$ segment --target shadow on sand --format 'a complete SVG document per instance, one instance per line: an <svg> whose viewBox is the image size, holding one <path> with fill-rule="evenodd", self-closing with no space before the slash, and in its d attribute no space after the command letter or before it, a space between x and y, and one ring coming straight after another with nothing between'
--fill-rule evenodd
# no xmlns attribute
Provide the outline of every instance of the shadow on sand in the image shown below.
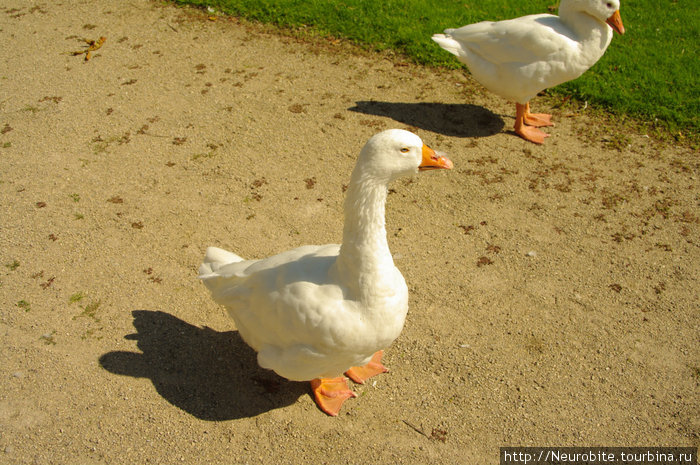
<svg viewBox="0 0 700 465"><path fill-rule="evenodd" d="M99 360L102 367L114 374L150 379L159 394L174 405L202 420L219 421L255 416L264 412L292 404L301 396L310 393L308 383L291 382L259 367L256 360L256 354L240 337L237 331L218 332L208 327L197 327L162 311L138 310L132 312L137 333L125 336L126 339L135 339L142 353L115 351L102 355Z"/></svg>
<svg viewBox="0 0 700 465"><path fill-rule="evenodd" d="M490 136L503 131L504 122L502 118L482 106L467 104L417 103L383 102L379 101L358 101L354 107L349 108L350 111L377 116L388 117L407 125L452 137L469 137L474 138Z"/></svg>

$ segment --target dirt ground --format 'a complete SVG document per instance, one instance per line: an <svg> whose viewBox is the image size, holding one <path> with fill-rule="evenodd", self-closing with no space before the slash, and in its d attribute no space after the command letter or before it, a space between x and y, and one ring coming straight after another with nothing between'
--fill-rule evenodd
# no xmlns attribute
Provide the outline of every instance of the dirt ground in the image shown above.
<svg viewBox="0 0 700 465"><path fill-rule="evenodd" d="M33 2L6 0L0 8L0 332L0 464L228 463L496 464L501 446L698 446L700 434L700 209L700 159L689 147L667 145L594 116L582 105L565 104L552 109L556 123L543 147L526 142L511 134L514 106L482 90L461 71L436 71L407 64L401 57L356 52L343 42L291 39L259 27L145 0ZM411 290L409 314L403 334L384 354L390 372L354 389L360 396L347 402L338 418L329 418L315 406L307 383L291 383L259 368L222 308L213 303L195 275L206 246L216 245L253 259L301 245L341 240L343 189L362 144L374 133L391 127L410 128L434 148L447 152L457 167L450 172L427 172L392 184L387 209L389 244ZM103 35L107 40L90 57L72 54ZM546 110L544 101L533 101L534 110Z"/></svg>

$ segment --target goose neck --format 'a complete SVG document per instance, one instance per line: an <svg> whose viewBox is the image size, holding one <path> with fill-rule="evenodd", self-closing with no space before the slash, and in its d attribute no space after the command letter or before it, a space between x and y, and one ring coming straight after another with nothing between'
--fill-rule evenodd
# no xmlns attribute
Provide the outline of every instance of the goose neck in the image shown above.
<svg viewBox="0 0 700 465"><path fill-rule="evenodd" d="M393 268L393 263L386 236L385 215L388 181L360 175L353 173L345 201L345 220L342 243L337 263L338 269L346 280L357 282L361 275L368 276L380 274L388 268Z"/></svg>
<svg viewBox="0 0 700 465"><path fill-rule="evenodd" d="M586 12L563 2L559 9L558 13L561 21L569 27L575 35L575 39L581 43L583 51L590 50L591 54L595 56L595 61L597 61L609 44L612 38L612 30L608 25Z"/></svg>

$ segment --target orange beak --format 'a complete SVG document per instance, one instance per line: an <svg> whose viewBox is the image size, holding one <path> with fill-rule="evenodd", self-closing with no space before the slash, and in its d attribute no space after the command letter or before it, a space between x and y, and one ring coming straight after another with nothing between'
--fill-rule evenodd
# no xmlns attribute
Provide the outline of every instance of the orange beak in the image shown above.
<svg viewBox="0 0 700 465"><path fill-rule="evenodd" d="M611 26L613 30L620 34L625 34L625 29L622 22L619 10L616 10L611 17L606 20L606 23Z"/></svg>
<svg viewBox="0 0 700 465"><path fill-rule="evenodd" d="M426 145L423 145L422 150L422 162L418 169L422 171L433 169L453 169L453 162L443 155L437 153L431 148Z"/></svg>

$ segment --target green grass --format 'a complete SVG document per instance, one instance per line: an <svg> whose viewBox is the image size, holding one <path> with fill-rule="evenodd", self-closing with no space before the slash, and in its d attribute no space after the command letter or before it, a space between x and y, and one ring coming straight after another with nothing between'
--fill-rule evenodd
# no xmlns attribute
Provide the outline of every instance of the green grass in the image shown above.
<svg viewBox="0 0 700 465"><path fill-rule="evenodd" d="M554 88L553 93L570 96L608 110L615 114L626 115L658 124L672 131L699 132L700 96L698 81L700 70L700 3L695 0L622 0L621 13L627 34L621 36L616 34L604 57L590 70L578 79ZM454 68L462 66L455 58L429 39L431 35L442 30L484 20L499 20L535 13L545 13L558 4L557 0L481 0L477 1L451 0L282 0L173 0L177 3L212 7L217 11L287 28L310 30L313 34L347 39L363 47L375 50L392 50L405 54L419 64Z"/></svg>
<svg viewBox="0 0 700 465"><path fill-rule="evenodd" d="M69 302L72 303L78 302L82 300L85 296L85 293L81 291L80 291L73 294L69 297Z"/></svg>

